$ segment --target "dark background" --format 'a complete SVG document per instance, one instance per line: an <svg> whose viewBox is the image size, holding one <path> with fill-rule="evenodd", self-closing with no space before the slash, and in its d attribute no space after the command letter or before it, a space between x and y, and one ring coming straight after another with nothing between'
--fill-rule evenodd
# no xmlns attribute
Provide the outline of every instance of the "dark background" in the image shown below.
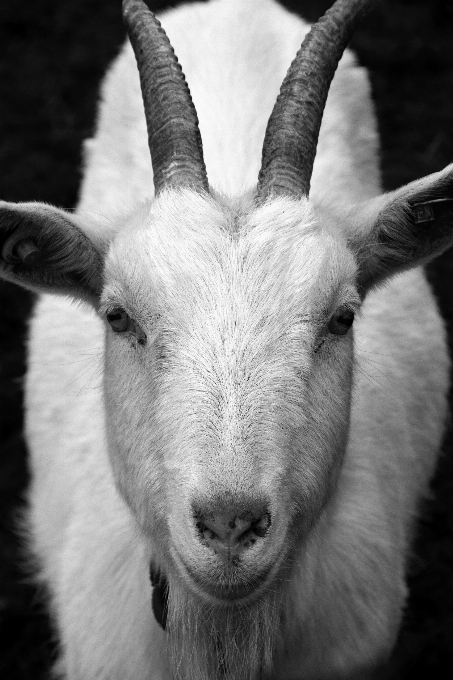
<svg viewBox="0 0 453 680"><path fill-rule="evenodd" d="M9 201L40 200L71 209L76 205L80 175L81 141L93 133L98 84L109 62L115 56L125 35L118 0L0 0L0 199ZM453 0L381 0L372 14L363 21L352 42L361 62L370 70L382 142L381 162L385 189L390 189L440 169L453 160ZM0 677L4 680L44 679L53 653L50 631L44 604L23 567L24 560L14 530L15 517L22 506L27 479L27 456L22 435L22 384L26 325L33 303L32 296L8 284L0 282ZM382 676L389 678L429 677L450 678L453 668L453 438L451 432L446 439L443 456L433 486L433 499L426 505L410 567L411 594L401 634L394 655ZM448 326L453 330L453 254L447 253L428 270ZM314 21L330 4L329 0L288 0L282 4ZM156 11L168 6L168 2L150 0L149 6Z"/></svg>

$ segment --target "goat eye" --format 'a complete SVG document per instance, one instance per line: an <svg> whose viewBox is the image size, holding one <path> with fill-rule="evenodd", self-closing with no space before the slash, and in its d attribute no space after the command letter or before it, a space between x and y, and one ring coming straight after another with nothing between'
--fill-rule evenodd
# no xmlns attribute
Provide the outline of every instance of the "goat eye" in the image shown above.
<svg viewBox="0 0 453 680"><path fill-rule="evenodd" d="M347 334L353 323L354 319L354 313L352 310L345 308L339 308L335 313L330 319L328 327L330 332L336 335L343 335Z"/></svg>
<svg viewBox="0 0 453 680"><path fill-rule="evenodd" d="M108 322L113 330L120 333L126 331L130 329L131 319L125 310L121 308L115 308L107 313L106 317Z"/></svg>

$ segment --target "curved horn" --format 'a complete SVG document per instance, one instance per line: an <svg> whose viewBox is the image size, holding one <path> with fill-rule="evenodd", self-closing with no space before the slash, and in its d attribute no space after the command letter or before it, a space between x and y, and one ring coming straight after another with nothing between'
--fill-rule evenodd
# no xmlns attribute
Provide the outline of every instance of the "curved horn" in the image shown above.
<svg viewBox="0 0 453 680"><path fill-rule="evenodd" d="M168 39L159 22L142 0L123 0L123 17L136 58L139 72L148 132L148 140L153 167L155 191L156 195L166 187L190 187L200 191L208 191L208 183L197 116L184 75Z"/></svg>
<svg viewBox="0 0 453 680"><path fill-rule="evenodd" d="M258 181L258 200L262 201L270 195L287 195L298 198L308 195L321 122L329 88L339 61L352 33L357 20L371 0L337 0L321 19L312 27L290 67L286 76L267 126L263 147L262 163Z"/></svg>

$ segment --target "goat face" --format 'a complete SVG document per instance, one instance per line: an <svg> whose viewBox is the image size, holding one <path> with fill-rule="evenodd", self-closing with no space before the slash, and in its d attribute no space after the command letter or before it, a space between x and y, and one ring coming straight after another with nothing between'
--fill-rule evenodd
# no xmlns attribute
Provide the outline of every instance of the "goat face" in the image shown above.
<svg viewBox="0 0 453 680"><path fill-rule="evenodd" d="M0 204L1 276L37 291L65 293L91 302L106 322L105 383L106 430L115 481L150 545L150 553L169 577L168 642L172 677L201 680L223 677L245 680L267 677L282 626L283 597L291 598L290 586L281 588L295 560L303 561L307 538L335 491L348 436L353 364L352 319L367 291L386 277L434 257L451 245L453 166L383 197L327 213L309 203L310 181L318 131L330 79L355 19L368 0L339 0L305 42L289 70L267 128L261 170L254 196L235 202L217 197L209 188L194 108L173 52L157 21L139 0L124 0L125 12L139 64L154 174L155 198L131 216L115 236L100 234L79 216L38 204Z"/></svg>
<svg viewBox="0 0 453 680"><path fill-rule="evenodd" d="M164 556L188 585L199 593L223 600L235 600L247 597L272 579L321 512L338 473L347 434L351 386L352 334L347 332L349 320L360 302L354 284L356 263L346 247L318 221L307 200L277 199L257 209L223 205L189 191L165 193L133 217L132 224L113 241L106 265L102 307L114 322L107 332L105 384L110 448L117 484L147 534L158 544L157 554ZM119 315L128 319L120 332L114 330Z"/></svg>

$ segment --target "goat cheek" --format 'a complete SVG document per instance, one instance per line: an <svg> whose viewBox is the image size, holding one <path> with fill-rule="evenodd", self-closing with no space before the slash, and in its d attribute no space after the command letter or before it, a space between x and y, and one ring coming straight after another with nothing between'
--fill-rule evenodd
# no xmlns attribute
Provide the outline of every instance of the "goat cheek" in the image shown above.
<svg viewBox="0 0 453 680"><path fill-rule="evenodd" d="M293 485L293 497L298 499L297 532L306 533L316 522L337 483L346 448L349 428L349 416L351 396L350 362L335 361L328 358L314 377L310 389L303 406L303 426L295 435L292 444L291 466L292 474L290 481Z"/></svg>
<svg viewBox="0 0 453 680"><path fill-rule="evenodd" d="M157 451L159 445L154 436L156 432L152 381L146 380L140 366L134 361L125 362L123 353L119 356L119 352L112 348L106 355L106 377L104 385L106 409L107 437L111 462L116 485L141 526L148 532L153 532L156 521L156 508L161 507L162 484L158 481L162 478Z"/></svg>

